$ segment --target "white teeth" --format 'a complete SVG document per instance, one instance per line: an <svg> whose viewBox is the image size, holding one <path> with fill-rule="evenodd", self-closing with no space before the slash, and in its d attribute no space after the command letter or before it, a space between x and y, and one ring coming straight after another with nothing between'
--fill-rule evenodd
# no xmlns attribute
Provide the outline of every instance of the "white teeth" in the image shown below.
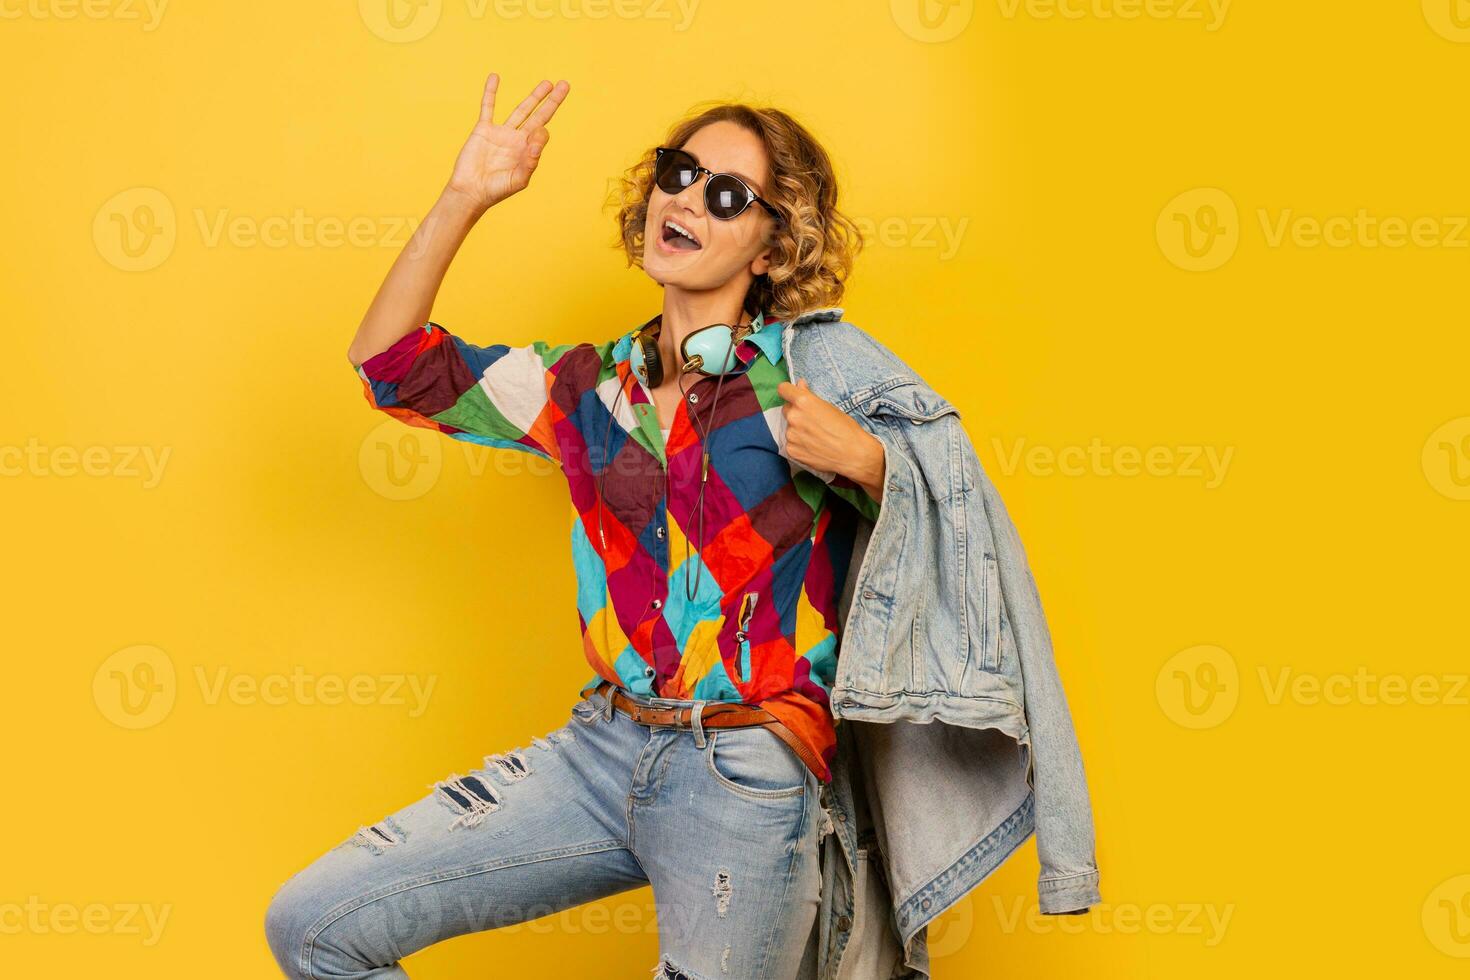
<svg viewBox="0 0 1470 980"><path fill-rule="evenodd" d="M665 221L665 226L671 228L677 233L684 236L697 245L699 245L698 239L688 230L671 219Z"/></svg>

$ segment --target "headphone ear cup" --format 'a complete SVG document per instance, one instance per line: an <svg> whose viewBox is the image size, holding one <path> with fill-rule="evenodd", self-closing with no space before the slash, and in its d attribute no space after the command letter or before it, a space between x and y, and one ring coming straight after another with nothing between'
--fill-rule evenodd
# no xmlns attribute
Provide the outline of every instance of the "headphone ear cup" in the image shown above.
<svg viewBox="0 0 1470 980"><path fill-rule="evenodd" d="M663 383L664 369L656 334L652 343L646 344L640 339L638 343L646 376L646 384L650 389L657 388Z"/></svg>

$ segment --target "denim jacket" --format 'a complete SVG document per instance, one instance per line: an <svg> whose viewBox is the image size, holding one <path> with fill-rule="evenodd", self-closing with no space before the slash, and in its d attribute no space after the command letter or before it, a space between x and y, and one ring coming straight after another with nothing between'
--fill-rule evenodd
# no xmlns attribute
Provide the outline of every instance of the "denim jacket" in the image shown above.
<svg viewBox="0 0 1470 980"><path fill-rule="evenodd" d="M1100 901L1091 809L1078 743L1055 662L1044 614L1016 529L980 464L957 410L874 337L842 319L841 307L798 315L782 333L790 378L805 378L812 391L844 411L885 444L884 490L876 522L861 518L847 581L838 603L840 655L830 701L838 724L838 751L831 782L822 786L822 888L815 961L809 956L802 980L928 978L927 924L982 881L1035 832L1040 863L1039 910L1044 914L1081 912Z"/></svg>

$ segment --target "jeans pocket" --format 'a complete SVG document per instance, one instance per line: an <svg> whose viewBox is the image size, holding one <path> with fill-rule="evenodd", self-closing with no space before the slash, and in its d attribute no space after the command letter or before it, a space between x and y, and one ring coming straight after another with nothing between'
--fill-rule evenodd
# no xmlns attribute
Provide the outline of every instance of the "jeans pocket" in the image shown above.
<svg viewBox="0 0 1470 980"><path fill-rule="evenodd" d="M763 727L752 727L717 729L708 732L705 753L708 767L715 780L727 789L745 796L772 799L798 796L805 791L809 771L806 765L779 737Z"/></svg>

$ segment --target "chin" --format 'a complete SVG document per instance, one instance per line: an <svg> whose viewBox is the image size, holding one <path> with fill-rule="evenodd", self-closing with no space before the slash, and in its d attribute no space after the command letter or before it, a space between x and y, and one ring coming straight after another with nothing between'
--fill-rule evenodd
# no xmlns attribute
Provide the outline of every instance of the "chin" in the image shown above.
<svg viewBox="0 0 1470 980"><path fill-rule="evenodd" d="M667 256L656 254L653 250L645 250L642 268L646 275L661 286L671 286L689 288L698 288L697 277L687 268L672 268Z"/></svg>
<svg viewBox="0 0 1470 980"><path fill-rule="evenodd" d="M661 286L680 285L677 281L677 274L661 267L657 259L651 264L645 259L641 266L645 274L656 283Z"/></svg>

